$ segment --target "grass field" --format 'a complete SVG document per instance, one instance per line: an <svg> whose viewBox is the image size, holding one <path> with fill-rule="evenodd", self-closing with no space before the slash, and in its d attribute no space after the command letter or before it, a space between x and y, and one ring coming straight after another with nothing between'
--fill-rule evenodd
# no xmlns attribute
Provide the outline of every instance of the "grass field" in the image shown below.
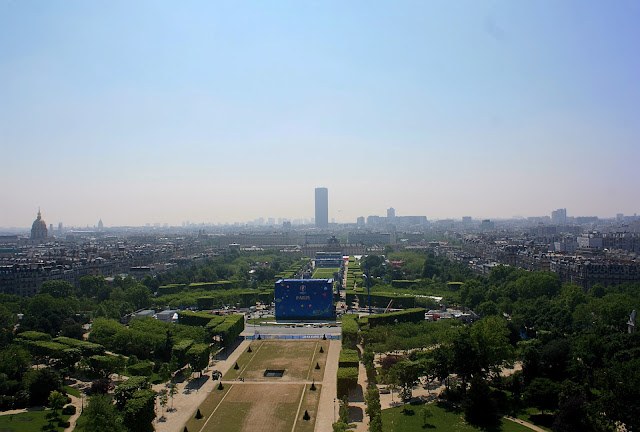
<svg viewBox="0 0 640 432"><path fill-rule="evenodd" d="M223 380L232 380L241 377L248 381L265 380L288 381L322 381L327 353L330 340L313 339L315 340L293 341L272 340L262 341L253 341L251 345L252 353L244 352L237 361L239 370L231 369L224 375ZM284 369L285 373L282 378L264 378L265 369ZM316 363L320 365L320 369L315 369ZM319 353L321 346L324 352Z"/></svg>
<svg viewBox="0 0 640 432"><path fill-rule="evenodd" d="M193 416L186 424L188 431L262 431L266 432L289 431L294 430L304 432L314 432L316 417L329 342L321 340L288 341L276 340L266 341L253 341L251 345L252 353L245 351L238 359L239 370L232 369L223 376L224 390L214 389L199 408L203 418L197 420ZM265 369L285 369L285 374L280 378L264 378ZM315 391L310 390L312 379L317 382ZM303 420L305 410L310 414L310 420ZM234 381L241 376L245 382ZM316 362L321 366L320 370L315 369ZM320 353L320 346L324 352Z"/></svg>
<svg viewBox="0 0 640 432"><path fill-rule="evenodd" d="M317 268L314 272L312 276L312 278L317 279L324 279L333 278L334 274L334 273L339 272L339 268Z"/></svg>
<svg viewBox="0 0 640 432"><path fill-rule="evenodd" d="M49 410L45 410L43 411L33 411L11 415L4 415L0 416L0 431L31 432L40 432L43 426L49 423L48 422L45 417ZM60 417L65 421L69 420L70 415L61 415ZM64 428L58 427L57 426L56 431L64 431Z"/></svg>
<svg viewBox="0 0 640 432"><path fill-rule="evenodd" d="M67 394L80 398L80 391L76 388L69 386L64 386L63 389Z"/></svg>
<svg viewBox="0 0 640 432"><path fill-rule="evenodd" d="M500 424L493 428L481 428L470 425L465 420L463 410L452 410L436 404L430 404L428 405L406 405L399 407L382 410L382 419L384 431L395 432L406 432L430 430L436 431L459 432L475 432L479 431L506 432L530 432L531 430L526 427L502 418ZM431 416L427 417L425 424L421 409L425 406L427 406Z"/></svg>

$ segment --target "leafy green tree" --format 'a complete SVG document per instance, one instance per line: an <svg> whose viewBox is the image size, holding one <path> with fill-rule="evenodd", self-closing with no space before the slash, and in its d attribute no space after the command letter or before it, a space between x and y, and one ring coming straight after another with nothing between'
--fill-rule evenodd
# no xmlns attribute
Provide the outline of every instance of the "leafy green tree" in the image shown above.
<svg viewBox="0 0 640 432"><path fill-rule="evenodd" d="M127 429L123 426L122 419L118 413L111 397L102 394L89 397L88 403L83 412L84 424L82 430L86 432L125 432Z"/></svg>
<svg viewBox="0 0 640 432"><path fill-rule="evenodd" d="M509 343L508 337L510 332L507 326L507 321L501 317L497 316L491 316L483 319L473 325L471 329L471 334L478 352L478 359L480 368L488 373L492 372L498 374L504 363L512 360L514 355L513 347Z"/></svg>
<svg viewBox="0 0 640 432"><path fill-rule="evenodd" d="M45 405L51 392L55 390L60 390L62 386L62 379L58 372L57 372L51 368L44 368L40 369L27 371L23 376L22 386L29 391L30 397L30 403L33 405Z"/></svg>
<svg viewBox="0 0 640 432"><path fill-rule="evenodd" d="M498 422L497 410L497 406L491 394L491 390L485 379L479 376L477 376L472 379L471 385L463 401L463 406L465 410L465 417L469 423L483 425L492 424Z"/></svg>
<svg viewBox="0 0 640 432"><path fill-rule="evenodd" d="M13 344L7 347L7 348L0 350L0 373L5 373L10 380L21 380L23 375L29 368L32 362L31 354L25 349L17 345Z"/></svg>
<svg viewBox="0 0 640 432"><path fill-rule="evenodd" d="M347 424L348 424L349 418L349 406L348 399L346 395L344 395L340 401L339 414L339 418L340 422Z"/></svg>
<svg viewBox="0 0 640 432"><path fill-rule="evenodd" d="M393 382L401 387L400 397L405 401L408 401L412 396L412 389L418 382L421 372L421 368L419 363L415 361L405 360L401 360L391 368L390 377Z"/></svg>
<svg viewBox="0 0 640 432"><path fill-rule="evenodd" d="M13 336L14 328L17 321L17 317L16 314L8 310L4 305L0 304L0 347L6 346L11 340Z"/></svg>
<svg viewBox="0 0 640 432"><path fill-rule="evenodd" d="M544 413L544 410L554 410L558 405L558 396L560 389L558 384L546 378L534 378L527 387L525 393L525 402L538 408Z"/></svg>
<svg viewBox="0 0 640 432"><path fill-rule="evenodd" d="M78 284L78 295L79 295L91 298L95 298L99 301L103 301L109 299L111 289L103 276L85 276L80 278Z"/></svg>
<svg viewBox="0 0 640 432"><path fill-rule="evenodd" d="M156 416L155 411L155 406L156 392L150 389L142 389L136 391L131 398L126 401L124 411L123 424L132 432L152 432L154 429L152 422Z"/></svg>
<svg viewBox="0 0 640 432"><path fill-rule="evenodd" d="M178 389L176 384L175 383L171 383L169 389L169 393L168 393L171 399L171 410L173 410L173 400L175 395L178 394Z"/></svg>
<svg viewBox="0 0 640 432"><path fill-rule="evenodd" d="M39 293L42 294L48 294L55 298L65 298L70 297L73 293L73 286L69 283L65 281L57 280L51 281L46 281L42 283Z"/></svg>
<svg viewBox="0 0 640 432"><path fill-rule="evenodd" d="M58 391L54 390L50 394L48 398L48 405L58 416L58 411L61 410L66 403L66 396Z"/></svg>
<svg viewBox="0 0 640 432"><path fill-rule="evenodd" d="M427 427L427 419L432 418L433 414L429 406L428 405L424 405L420 410L421 416L423 420L423 427Z"/></svg>
<svg viewBox="0 0 640 432"><path fill-rule="evenodd" d="M73 320L78 310L78 303L76 299L72 297L68 298L54 298L50 294L39 294L29 300L28 305L25 309L23 318L20 327L20 331L33 330L48 333L53 336L57 336L65 322L70 319Z"/></svg>
<svg viewBox="0 0 640 432"><path fill-rule="evenodd" d="M148 308L151 304L151 295L148 288L143 285L137 284L125 290L125 300L130 303L134 305L135 309Z"/></svg>

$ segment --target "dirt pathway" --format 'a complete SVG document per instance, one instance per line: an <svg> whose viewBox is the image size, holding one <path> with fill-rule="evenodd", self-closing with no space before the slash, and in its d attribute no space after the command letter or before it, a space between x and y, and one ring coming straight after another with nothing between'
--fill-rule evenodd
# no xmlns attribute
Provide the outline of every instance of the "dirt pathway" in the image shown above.
<svg viewBox="0 0 640 432"><path fill-rule="evenodd" d="M315 432L333 432L332 425L334 421L334 415L337 415L337 406L335 400L337 392L337 374L339 355L341 348L341 340L331 340L329 346L322 385L315 428Z"/></svg>
<svg viewBox="0 0 640 432"><path fill-rule="evenodd" d="M539 427L535 425L520 419L511 417L509 416L504 416L504 418L513 422L520 424L533 430L539 432L547 432L546 430Z"/></svg>

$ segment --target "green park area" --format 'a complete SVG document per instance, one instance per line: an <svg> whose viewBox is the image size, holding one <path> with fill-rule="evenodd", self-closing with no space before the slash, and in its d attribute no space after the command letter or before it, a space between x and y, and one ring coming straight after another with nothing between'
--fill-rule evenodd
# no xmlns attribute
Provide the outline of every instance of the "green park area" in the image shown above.
<svg viewBox="0 0 640 432"><path fill-rule="evenodd" d="M340 268L316 268L312 276L312 278L317 279L329 279L334 277L334 273L335 273L339 272Z"/></svg>
<svg viewBox="0 0 640 432"><path fill-rule="evenodd" d="M223 377L222 388L216 387L198 408L202 418L196 418L197 410L185 426L190 431L209 431L218 430L231 431L254 430L313 432L314 428L329 341L254 341L247 350L237 359L238 368L233 368ZM264 377L267 370L284 370L282 377ZM304 418L307 411L309 418ZM243 380L237 381L240 376Z"/></svg>
<svg viewBox="0 0 640 432"><path fill-rule="evenodd" d="M385 431L392 432L406 432L430 430L436 431L451 432L492 431L499 432L524 432L531 431L531 429L506 419L500 419L498 423L490 427L485 426L479 427L471 425L465 421L464 410L451 408L444 403L440 404L414 405L405 405L398 407L382 410L382 422Z"/></svg>
<svg viewBox="0 0 640 432"><path fill-rule="evenodd" d="M20 432L41 432L49 423L46 416L53 411L49 410L44 410L34 411L36 410L22 413L4 415L0 416L0 431L7 432L11 431ZM63 431L66 429L55 425L50 431ZM70 416L68 415L61 415L60 417L65 423Z"/></svg>

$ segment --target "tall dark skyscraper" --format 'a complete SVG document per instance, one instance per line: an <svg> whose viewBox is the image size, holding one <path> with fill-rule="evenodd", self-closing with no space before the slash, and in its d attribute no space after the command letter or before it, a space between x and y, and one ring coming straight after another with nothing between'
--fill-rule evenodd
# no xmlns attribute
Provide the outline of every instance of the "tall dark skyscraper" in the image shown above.
<svg viewBox="0 0 640 432"><path fill-rule="evenodd" d="M315 188L315 226L318 228L328 228L328 188Z"/></svg>

